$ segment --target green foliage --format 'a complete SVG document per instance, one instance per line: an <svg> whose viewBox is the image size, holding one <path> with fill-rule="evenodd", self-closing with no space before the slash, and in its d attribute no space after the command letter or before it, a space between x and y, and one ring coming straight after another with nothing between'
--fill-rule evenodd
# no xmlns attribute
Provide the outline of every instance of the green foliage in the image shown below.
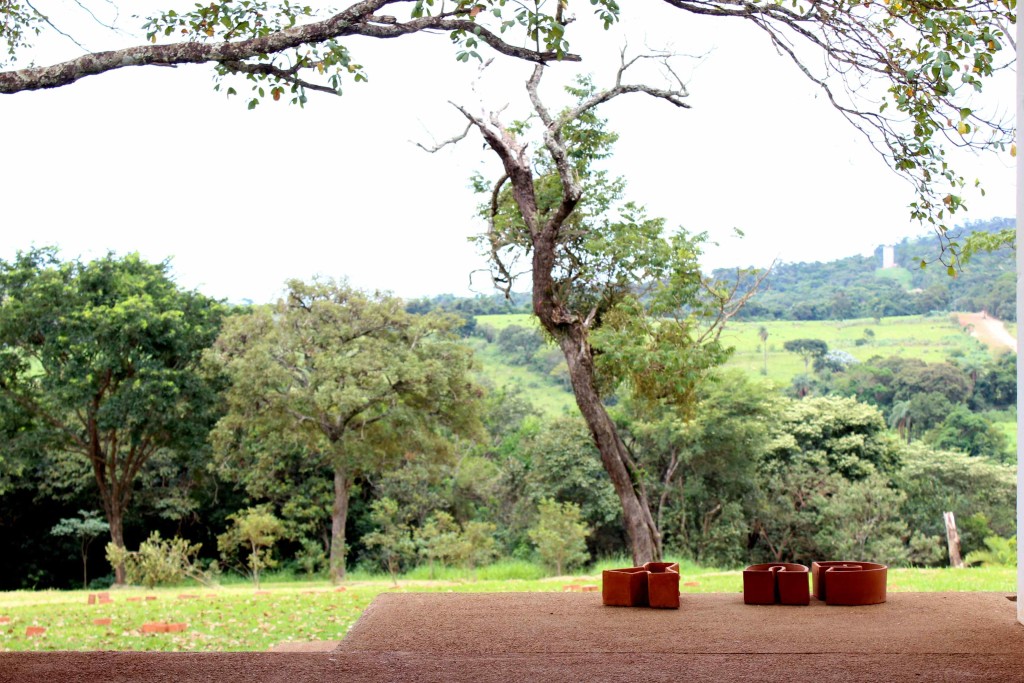
<svg viewBox="0 0 1024 683"><path fill-rule="evenodd" d="M780 471L797 462L805 462L825 472L835 472L850 480L862 479L876 472L886 474L893 472L899 465L899 453L896 445L885 430L886 424L882 416L876 408L843 397L814 397L800 401L788 400L783 403L783 409L772 429L773 435L762 463L762 469L772 472Z"/></svg>
<svg viewBox="0 0 1024 683"><path fill-rule="evenodd" d="M969 411L966 407L961 405L951 411L933 433L929 434L927 440L937 448L945 450L958 450L973 456L986 456L998 461L1007 461L1010 457L1007 447L1006 437L983 416Z"/></svg>
<svg viewBox="0 0 1024 683"><path fill-rule="evenodd" d="M499 555L499 549L494 535L497 529L495 524L489 522L469 521L463 525L458 544L454 547L453 559L467 567L474 575L477 568L489 562Z"/></svg>
<svg viewBox="0 0 1024 683"><path fill-rule="evenodd" d="M111 254L87 263L58 261L55 249L20 252L12 262L0 261L0 407L18 406L0 417L9 438L6 452L44 469L71 457L90 463L115 544L123 546L123 518L131 503L140 472L152 458L167 450L194 458L205 453L208 430L218 416L218 387L200 368L201 353L216 337L224 310L221 304L200 294L179 289L170 277L168 263L148 264L135 253L120 258Z"/></svg>
<svg viewBox="0 0 1024 683"><path fill-rule="evenodd" d="M294 559L298 567L302 569L308 578L319 572L327 565L327 560L322 543L314 539L306 538L300 539L300 550L296 552Z"/></svg>
<svg viewBox="0 0 1024 683"><path fill-rule="evenodd" d="M895 246L896 268L881 269L880 248L871 256L852 256L828 262L776 264L767 278L766 285L738 315L741 320L836 320L852 318L864 319L927 314L936 311L986 311L1002 320L1015 320L1014 251L1005 248L989 251L984 248L1007 244L1006 236L1015 234L1014 218L995 218L987 221L967 221L948 235L959 243L964 258L955 278L949 276L945 267L919 268L920 261L934 262L937 247L935 235L904 239ZM724 278L729 274L722 271L716 274Z"/></svg>
<svg viewBox="0 0 1024 683"><path fill-rule="evenodd" d="M344 531L350 493L358 477L388 469L410 451L427 453L441 460L451 455L451 434L471 436L479 432L478 406L479 390L470 379L471 351L456 341L454 331L461 323L458 318L437 312L420 316L407 313L401 300L390 296L363 293L343 283L324 280L308 284L293 280L277 305L230 319L211 354L211 361L232 379L226 395L228 412L218 425L212 440L223 471L250 460L274 459L281 449L296 455L298 467L317 467L332 473L332 510L331 575L338 580L344 575ZM302 493L311 505L329 495L323 488ZM272 462L254 471L277 467Z"/></svg>
<svg viewBox="0 0 1024 683"><path fill-rule="evenodd" d="M908 552L903 543L903 538L910 535L906 524L901 518L901 509L907 495L890 487L888 479L876 474L864 479L846 484L833 494L821 507L821 528L815 536L823 557L859 559L896 565L906 562Z"/></svg>
<svg viewBox="0 0 1024 683"><path fill-rule="evenodd" d="M427 561L429 568L429 578L434 579L435 563L445 564L455 559L459 551L459 527L451 515L443 511L437 511L420 526L414 530L414 540L419 557Z"/></svg>
<svg viewBox="0 0 1024 683"><path fill-rule="evenodd" d="M87 567L89 546L96 537L108 532L110 528L108 523L100 518L98 512L86 510L79 510L79 516L72 518L63 518L51 529L50 533L55 536L73 536L78 538L83 565L83 587L88 587L88 576Z"/></svg>
<svg viewBox="0 0 1024 683"><path fill-rule="evenodd" d="M191 578L206 584L213 583L217 570L216 565L204 572L196 562L202 544L191 544L185 539L178 537L163 540L158 531L153 531L147 540L141 543L137 551L130 551L111 542L106 547L106 556L112 567L123 565L126 570L127 583L137 585L141 584L149 588L163 584L179 584L186 578Z"/></svg>
<svg viewBox="0 0 1024 683"><path fill-rule="evenodd" d="M1016 567L1017 563L1017 537L1005 538L997 536L984 538L985 550L976 550L968 553L964 560L966 564L971 565L977 564L985 567L996 566Z"/></svg>
<svg viewBox="0 0 1024 683"><path fill-rule="evenodd" d="M809 369L809 365L812 360L816 361L828 352L828 346L826 342L816 339L795 339L784 342L783 347L786 351L796 353L802 357L804 363L805 371Z"/></svg>
<svg viewBox="0 0 1024 683"><path fill-rule="evenodd" d="M246 557L246 565L258 590L260 584L260 575L262 570L276 566L277 562L272 556L273 545L285 534L285 526L264 505L245 509L228 516L230 525L226 531L217 538L218 549L225 562L231 562L238 552L242 552Z"/></svg>
<svg viewBox="0 0 1024 683"><path fill-rule="evenodd" d="M535 546L543 563L555 569L555 575L561 575L576 565L586 562L589 558L586 548L586 538L590 532L585 523L581 522L581 512L579 506L573 503L559 503L551 499L546 499L539 502L537 523L528 531L528 536Z"/></svg>
<svg viewBox="0 0 1024 683"><path fill-rule="evenodd" d="M954 511L960 527L961 547L965 554L982 547L984 537L989 535L1010 536L1015 532L1016 476L1012 467L995 463L985 458L974 458L962 453L945 451L935 451L916 443L904 449L903 466L894 476L895 487L906 495L902 516L910 528L919 531L926 536L946 536L942 512ZM980 525L973 521L980 518L986 521Z"/></svg>
<svg viewBox="0 0 1024 683"><path fill-rule="evenodd" d="M416 546L412 537L410 528L402 522L397 501L389 498L382 498L372 502L370 518L376 527L375 531L365 535L362 540L366 548L376 548L377 555L397 586L397 576L404 563L416 556Z"/></svg>

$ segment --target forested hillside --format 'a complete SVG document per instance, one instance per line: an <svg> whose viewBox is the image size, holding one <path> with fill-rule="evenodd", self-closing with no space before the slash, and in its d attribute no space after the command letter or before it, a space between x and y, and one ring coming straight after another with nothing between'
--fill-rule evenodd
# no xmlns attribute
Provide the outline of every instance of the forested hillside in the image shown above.
<svg viewBox="0 0 1024 683"><path fill-rule="evenodd" d="M925 314L938 311L986 311L1003 320L1015 320L1015 256L1009 249L978 253L951 278L945 266L935 261L939 248L936 236L929 235L915 239L906 238L894 245L895 267L882 269L882 245L870 256L857 255L826 263L780 263L775 266L762 291L741 311L740 318L750 320L839 320ZM973 222L961 227L955 237L961 240L974 231L991 233L1014 226L1013 218L997 218L987 221Z"/></svg>
<svg viewBox="0 0 1024 683"><path fill-rule="evenodd" d="M327 576L347 568L396 572L447 564L474 568L504 557L534 562L554 573L626 552L621 507L570 391L564 358L524 309L530 297L440 297L407 301L359 292L337 283L291 283L276 305L235 308L174 286L166 265L147 264L136 256L65 262L44 249L0 265L4 343L0 373L0 588L108 585L123 562L126 581L165 581L278 571ZM627 382L603 386L605 404L620 433L652 509L666 554L710 566L739 567L752 562L848 557L939 567L947 562L942 511L955 511L965 554L976 560L1014 542L1016 354L987 349L947 312L915 316L871 315L855 319L731 321L721 335L729 356L697 384L690 412L635 395ZM823 287L862 266L867 281L915 301L910 289L943 290L947 307L977 294L966 274L954 281L936 267L883 280L867 260L847 259L831 264L794 266L751 305L797 297L799 271ZM1012 275L1002 255L978 255L967 266L990 283ZM122 524L116 539L104 519L113 516ZM143 564L165 572L140 579Z"/></svg>

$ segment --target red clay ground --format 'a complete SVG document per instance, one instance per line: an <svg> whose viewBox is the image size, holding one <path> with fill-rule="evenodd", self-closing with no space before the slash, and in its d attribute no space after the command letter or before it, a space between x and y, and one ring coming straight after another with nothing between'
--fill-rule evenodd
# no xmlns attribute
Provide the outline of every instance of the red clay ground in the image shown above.
<svg viewBox="0 0 1024 683"><path fill-rule="evenodd" d="M680 611L602 607L598 594L450 594L386 594L379 596L336 649L329 652L283 653L12 653L0 655L0 681L106 681L399 681L814 681L1024 681L1024 628L1015 621L1015 604L997 593L894 593L886 604L866 607L829 607L815 601L809 607L745 606L739 594L684 595Z"/></svg>
<svg viewBox="0 0 1024 683"><path fill-rule="evenodd" d="M1017 341L1009 332L1002 321L980 313L959 313L958 318L959 323L962 327L971 326L971 335L995 351L1017 351Z"/></svg>

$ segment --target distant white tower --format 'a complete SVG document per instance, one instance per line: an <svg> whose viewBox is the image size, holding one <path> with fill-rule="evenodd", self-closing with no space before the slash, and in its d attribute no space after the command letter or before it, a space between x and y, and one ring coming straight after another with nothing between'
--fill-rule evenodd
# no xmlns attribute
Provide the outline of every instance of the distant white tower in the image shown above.
<svg viewBox="0 0 1024 683"><path fill-rule="evenodd" d="M896 267L894 251L894 246L882 246L882 269Z"/></svg>

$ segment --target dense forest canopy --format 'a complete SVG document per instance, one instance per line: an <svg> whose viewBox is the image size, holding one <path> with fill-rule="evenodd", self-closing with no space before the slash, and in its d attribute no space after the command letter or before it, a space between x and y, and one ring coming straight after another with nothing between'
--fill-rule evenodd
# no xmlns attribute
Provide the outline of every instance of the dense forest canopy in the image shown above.
<svg viewBox="0 0 1024 683"><path fill-rule="evenodd" d="M342 539L347 565L399 572L418 564L476 566L498 557L532 559L564 572L625 551L621 508L583 421L554 407L569 388L561 353L519 312L527 299L436 297L399 302L351 292L352 301L385 301L398 329L435 329L413 365L399 346L375 358L400 392L384 402L395 423L373 422L356 435L344 530L331 528L338 488L326 446L295 409L273 402L275 362L300 385L320 370L359 359L359 349L392 344L380 337L335 356L326 352L334 341L298 324L294 341L308 344L300 355L268 337L274 309L233 308L182 290L163 278L167 265L151 266L134 255L63 264L53 251L6 264L11 271L0 312L31 333L23 289L37 274L63 274L50 282L75 292L77 273L136 274L135 283L109 289L93 314L74 316L75 297L39 297L37 304L69 306L68 315L36 320L59 338L69 323L87 351L88 328L105 320L98 310L132 315L146 311L133 287L150 281L155 303L180 298L198 307L202 344L210 348L219 328L236 355L252 349L267 371L222 373L214 363L189 369L208 395L185 434L199 447L157 449L133 474L120 540L132 552L154 532L192 548L204 577L216 569L254 574L236 539L249 524L272 530L255 566L294 572L329 572L332 539ZM1014 534L1015 475L1008 425L1016 420L1016 355L977 350L926 360L888 346L879 337L903 319L884 315L859 322L856 358L806 334L792 352L763 327L757 338L766 362L787 353L801 369L788 386L771 385L754 372L718 369L697 386L692 415L637 400L625 385L604 398L659 527L666 554L712 566L735 567L761 560L805 560L838 555L934 566L947 562L942 511L955 511L965 555ZM54 432L56 413L41 421L25 408L44 377L11 346L0 411L4 428L0 463L0 588L82 585L83 578L102 586L114 579L103 548L111 535L91 521L103 515L101 483ZM942 287L946 307L975 295L971 277L991 283L1014 271L1003 254L977 255L955 281L938 269L911 270L897 292ZM858 257L831 263L780 268L779 284L751 303L821 295L794 285L794 271L823 280L858 271L872 283L878 262ZM102 355L153 364L172 349L159 339L173 318L108 348ZM922 245L909 240L896 247L896 263ZM358 399L354 385L332 389L337 400ZM363 312L343 304L339 310L354 326ZM53 387L65 392L91 386L85 381ZM796 347L811 349L805 369ZM217 417L227 415L219 432L209 436ZM326 406L324 393L306 406ZM294 298L301 318L304 298Z"/></svg>

